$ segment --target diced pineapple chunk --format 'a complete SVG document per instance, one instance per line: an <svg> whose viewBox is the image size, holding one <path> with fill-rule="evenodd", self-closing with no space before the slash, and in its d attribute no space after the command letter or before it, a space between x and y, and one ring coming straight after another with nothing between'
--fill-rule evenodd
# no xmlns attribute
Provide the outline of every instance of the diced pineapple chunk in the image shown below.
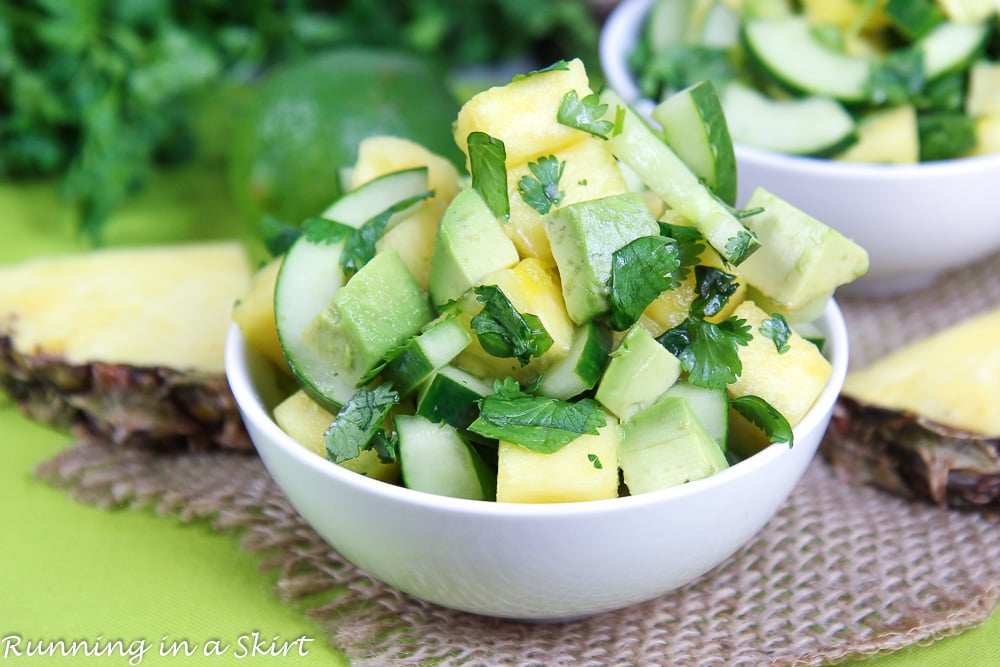
<svg viewBox="0 0 1000 667"><path fill-rule="evenodd" d="M446 159L430 151L421 145L410 140L393 136L381 135L367 138L361 141L358 148L358 158L352 170L352 189L376 178L396 171L423 166L428 166L428 187L436 192L433 201L441 201L446 205L457 194L459 187L459 179L457 169Z"/></svg>
<svg viewBox="0 0 1000 667"><path fill-rule="evenodd" d="M615 498L618 491L618 422L612 415L606 415L607 423L594 435L585 433L556 452L546 454L532 451L519 445L501 441L498 451L497 502L539 503L569 502Z"/></svg>
<svg viewBox="0 0 1000 667"><path fill-rule="evenodd" d="M271 260L253 274L248 292L235 303L232 312L233 321L237 324L250 347L263 355L282 369L288 371L289 367L282 351L276 329L274 310L274 289L282 258L278 257Z"/></svg>
<svg viewBox="0 0 1000 667"><path fill-rule="evenodd" d="M838 160L858 162L912 164L919 161L919 140L916 108L912 105L903 105L895 108L873 113L860 120L857 126L858 141L837 156Z"/></svg>
<svg viewBox="0 0 1000 667"><path fill-rule="evenodd" d="M386 232L376 243L376 251L381 252L391 248L395 249L422 289L427 290L429 286L430 267L433 254L437 229L444 209L437 200L428 205L418 208Z"/></svg>
<svg viewBox="0 0 1000 667"><path fill-rule="evenodd" d="M552 346L539 358L533 358L527 366L521 367L517 359L495 357L486 352L475 337L470 345L457 357L456 364L474 374L484 377L504 377L509 375L523 382L533 380L542 370L558 360L566 356L573 341L575 326L567 314L557 273L553 264L536 258L527 258L512 268L495 271L482 280L483 285L497 285L519 312L533 314L538 317L553 340ZM463 300L466 322L482 308L475 301L475 295L467 294Z"/></svg>
<svg viewBox="0 0 1000 667"><path fill-rule="evenodd" d="M565 168L557 187L564 194L558 205L562 206L629 191L616 161L600 139L584 137L580 141L552 154ZM504 226L504 230L515 244L521 257L537 257L548 260L552 259L550 245L542 223L543 215L526 203L517 186L522 178L534 177L527 162L510 168L507 176L510 207L510 219ZM533 163L546 154L531 157Z"/></svg>
<svg viewBox="0 0 1000 667"><path fill-rule="evenodd" d="M326 459L325 432L335 419L334 415L317 404L303 390L298 390L276 406L273 411L275 421L282 430L307 449ZM374 450L363 450L357 458L341 463L342 467L382 481L393 482L399 478L399 463L386 464L382 462Z"/></svg>
<svg viewBox="0 0 1000 667"><path fill-rule="evenodd" d="M738 348L743 373L735 382L728 385L729 395L734 398L746 395L754 395L764 399L780 412L793 427L800 421L823 390L832 372L832 366L815 345L793 332L787 342L787 351L779 353L775 342L760 333L761 323L770 316L752 301L744 301L734 312L735 316L745 320L750 327L753 337L749 344Z"/></svg>
<svg viewBox="0 0 1000 667"><path fill-rule="evenodd" d="M813 26L828 25L833 25L845 31L857 27L866 30L878 29L888 25L890 21L882 8L888 0L878 0L876 7L873 12L869 7L870 3L853 0L802 0L803 10L809 21ZM859 26L855 25L860 21L865 21Z"/></svg>
<svg viewBox="0 0 1000 667"><path fill-rule="evenodd" d="M457 144L466 152L468 135L474 131L481 131L505 143L507 167L523 164L541 154L554 152L579 141L586 136L582 131L557 123L557 113L564 95L572 90L581 99L592 93L582 61L575 59L569 62L566 69L556 69L532 74L502 86L493 87L474 96L460 109L454 131Z"/></svg>
<svg viewBox="0 0 1000 667"><path fill-rule="evenodd" d="M977 145L971 154L978 155L983 155L995 153L1000 153L1000 113L997 114L982 116L976 119L976 125Z"/></svg>

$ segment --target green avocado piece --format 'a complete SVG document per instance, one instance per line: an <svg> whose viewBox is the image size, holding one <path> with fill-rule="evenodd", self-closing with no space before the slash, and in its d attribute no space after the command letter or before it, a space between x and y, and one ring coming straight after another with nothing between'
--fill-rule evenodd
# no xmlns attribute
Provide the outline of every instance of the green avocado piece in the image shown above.
<svg viewBox="0 0 1000 667"><path fill-rule="evenodd" d="M613 352L596 391L595 398L620 419L624 420L651 405L678 380L681 372L680 360L654 339L642 326L637 324L630 329Z"/></svg>
<svg viewBox="0 0 1000 667"><path fill-rule="evenodd" d="M544 217L544 227L561 277L562 291L568 314L575 323L582 324L609 310L607 281L610 277L613 253L637 238L656 235L660 232L656 220L639 194L625 193L576 203L558 209Z"/></svg>
<svg viewBox="0 0 1000 667"><path fill-rule="evenodd" d="M331 304L322 310L303 333L303 341L331 364L347 382L356 385L392 350L404 343L432 319L433 315L426 293L420 287L395 249L378 254L356 273L336 294Z"/></svg>
<svg viewBox="0 0 1000 667"><path fill-rule="evenodd" d="M479 194L470 187L459 192L449 205L442 218L435 240L429 276L429 290L434 304L440 306L459 297L470 288L478 284L483 277L496 270L513 267L518 262L519 256L513 243L505 233L500 222Z"/></svg>
<svg viewBox="0 0 1000 667"><path fill-rule="evenodd" d="M744 218L743 222L758 238L762 247L739 266L738 273L749 285L765 296L782 314L796 312L808 305L816 306L816 300L830 296L838 286L848 283L867 272L869 261L866 251L850 239L763 188L757 188L746 203L745 210L763 209L760 213Z"/></svg>

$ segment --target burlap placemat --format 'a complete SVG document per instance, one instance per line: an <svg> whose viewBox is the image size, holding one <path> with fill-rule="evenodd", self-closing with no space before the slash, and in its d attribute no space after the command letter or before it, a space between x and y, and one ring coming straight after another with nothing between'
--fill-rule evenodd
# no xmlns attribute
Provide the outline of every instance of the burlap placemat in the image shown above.
<svg viewBox="0 0 1000 667"><path fill-rule="evenodd" d="M40 467L39 475L84 502L110 507L147 507L184 521L207 520L217 529L241 532L243 548L261 555L261 568L279 570L278 594L285 599L310 599L310 612L355 665L517 665L521 666L746 665L815 665L887 651L953 634L988 619L1000 598L1000 519L901 500L876 489L854 486L840 479L818 457L780 512L751 543L700 581L643 604L567 624L537 625L499 621L448 610L416 600L374 581L326 545L295 513L256 457L228 453L169 455L90 444L71 449ZM899 297L867 300L849 298L841 301L852 334L852 365L861 366L886 351L1000 302L1000 255L948 276L932 288Z"/></svg>

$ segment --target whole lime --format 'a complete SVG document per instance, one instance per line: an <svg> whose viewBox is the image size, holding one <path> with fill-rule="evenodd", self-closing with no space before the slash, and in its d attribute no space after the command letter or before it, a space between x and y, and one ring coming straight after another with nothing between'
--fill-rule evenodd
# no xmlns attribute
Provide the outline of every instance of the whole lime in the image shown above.
<svg viewBox="0 0 1000 667"><path fill-rule="evenodd" d="M458 102L445 85L443 74L415 56L372 49L346 49L321 53L273 72L260 84L243 117L236 120L229 152L228 173L233 195L252 223L266 213L292 224L319 213L341 193L340 171L356 162L358 143L369 135L388 134L409 138L464 167L464 161L450 130L458 110Z"/></svg>

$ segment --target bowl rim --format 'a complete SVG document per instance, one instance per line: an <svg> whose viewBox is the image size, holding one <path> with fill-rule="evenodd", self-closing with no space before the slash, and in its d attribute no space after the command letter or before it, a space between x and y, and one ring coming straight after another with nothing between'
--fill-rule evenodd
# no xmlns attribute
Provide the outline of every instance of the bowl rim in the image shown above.
<svg viewBox="0 0 1000 667"><path fill-rule="evenodd" d="M789 169L825 177L835 176L848 179L867 180L878 178L890 180L920 177L934 179L946 176L960 177L968 173L1000 168L1000 153L967 156L945 160L907 164L889 164L839 161L826 158L790 154L733 142L738 160L754 161L773 168ZM621 0L609 14L601 29L599 39L599 60L608 85L647 119L656 102L643 96L627 63L629 45L634 43L647 13L655 0Z"/></svg>
<svg viewBox="0 0 1000 667"><path fill-rule="evenodd" d="M363 493L379 496L384 500L457 514L471 514L493 517L529 518L539 520L557 517L578 517L612 513L668 502L674 498L707 492L737 477L749 475L778 458L794 455L793 448L783 443L771 444L760 452L704 479L673 487L627 497L560 503L504 503L447 497L411 489L360 475L329 461L304 447L284 432L275 422L252 381L247 355L255 355L243 337L238 325L231 322L225 346L225 371L231 390L243 416L279 449L298 463ZM849 342L844 317L835 299L831 299L818 321L827 336L828 356L833 371L823 390L793 432L798 441L808 432L819 429L826 415L832 411L846 377L849 357Z"/></svg>

